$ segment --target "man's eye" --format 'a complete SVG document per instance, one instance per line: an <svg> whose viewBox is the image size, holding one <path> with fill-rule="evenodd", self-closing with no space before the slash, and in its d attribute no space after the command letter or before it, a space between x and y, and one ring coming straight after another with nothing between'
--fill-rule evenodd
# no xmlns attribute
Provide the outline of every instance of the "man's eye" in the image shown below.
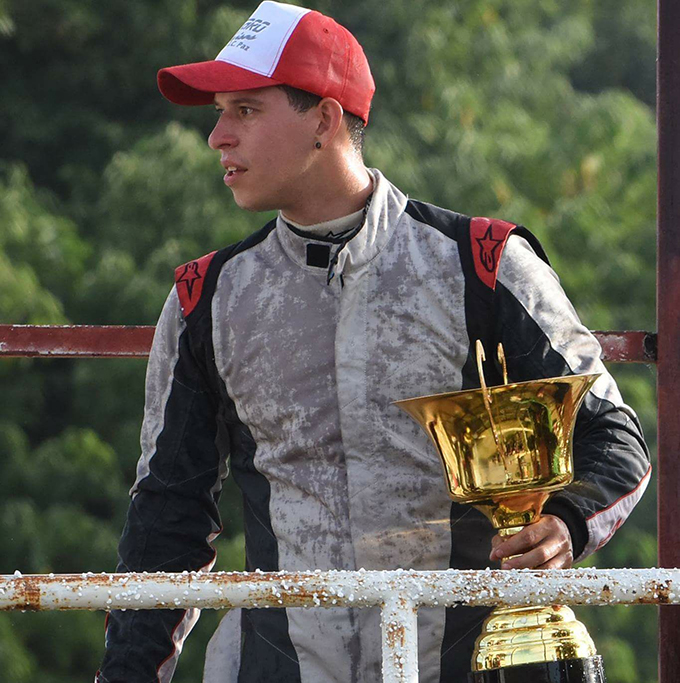
<svg viewBox="0 0 680 683"><path fill-rule="evenodd" d="M216 113L218 117L221 116L224 111L225 110L216 107L215 110Z"/></svg>
<svg viewBox="0 0 680 683"><path fill-rule="evenodd" d="M248 116L254 112L253 108L246 106L241 106L239 109L240 114L243 116Z"/></svg>

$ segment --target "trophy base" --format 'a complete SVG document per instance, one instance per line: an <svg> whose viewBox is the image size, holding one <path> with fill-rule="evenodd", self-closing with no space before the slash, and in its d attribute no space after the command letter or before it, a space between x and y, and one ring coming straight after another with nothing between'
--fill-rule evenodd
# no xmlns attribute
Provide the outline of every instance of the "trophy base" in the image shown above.
<svg viewBox="0 0 680 683"><path fill-rule="evenodd" d="M468 683L542 683L607 683L601 656L596 655L588 658L562 660L547 662L538 662L490 670L468 673Z"/></svg>

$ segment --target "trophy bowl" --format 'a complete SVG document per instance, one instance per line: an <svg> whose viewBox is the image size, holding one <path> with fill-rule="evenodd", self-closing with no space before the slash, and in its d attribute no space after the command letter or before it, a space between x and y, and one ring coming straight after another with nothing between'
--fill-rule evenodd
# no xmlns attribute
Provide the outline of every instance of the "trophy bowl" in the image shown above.
<svg viewBox="0 0 680 683"><path fill-rule="evenodd" d="M513 531L537 520L550 492L563 488L573 480L571 444L576 414L583 398L599 375L576 375L405 399L394 403L418 422L433 442L441 459L449 495L455 502L472 504L484 512L503 535L512 535Z"/></svg>

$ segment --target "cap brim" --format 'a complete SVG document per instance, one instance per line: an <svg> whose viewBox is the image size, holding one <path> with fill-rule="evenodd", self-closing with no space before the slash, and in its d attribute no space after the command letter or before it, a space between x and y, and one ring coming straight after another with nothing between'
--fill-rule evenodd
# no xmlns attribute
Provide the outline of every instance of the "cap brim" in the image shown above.
<svg viewBox="0 0 680 683"><path fill-rule="evenodd" d="M280 81L261 75L219 60L208 61L163 68L158 72L157 79L159 90L165 98L174 103L182 105L204 105L213 103L215 93L224 92L229 92L281 85Z"/></svg>

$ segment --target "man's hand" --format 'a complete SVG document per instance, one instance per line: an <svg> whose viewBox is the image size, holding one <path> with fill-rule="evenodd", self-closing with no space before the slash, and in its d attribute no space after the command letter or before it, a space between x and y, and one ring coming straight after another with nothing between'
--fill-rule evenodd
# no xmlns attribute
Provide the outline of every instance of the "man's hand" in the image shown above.
<svg viewBox="0 0 680 683"><path fill-rule="evenodd" d="M505 569L531 568L536 569L555 569L570 568L573 563L573 550L571 537L567 525L559 518L552 515L545 515L537 522L526 526L523 530L511 537L503 539L497 534L492 540L492 550L489 560L496 560L509 559L503 560L501 567Z"/></svg>

